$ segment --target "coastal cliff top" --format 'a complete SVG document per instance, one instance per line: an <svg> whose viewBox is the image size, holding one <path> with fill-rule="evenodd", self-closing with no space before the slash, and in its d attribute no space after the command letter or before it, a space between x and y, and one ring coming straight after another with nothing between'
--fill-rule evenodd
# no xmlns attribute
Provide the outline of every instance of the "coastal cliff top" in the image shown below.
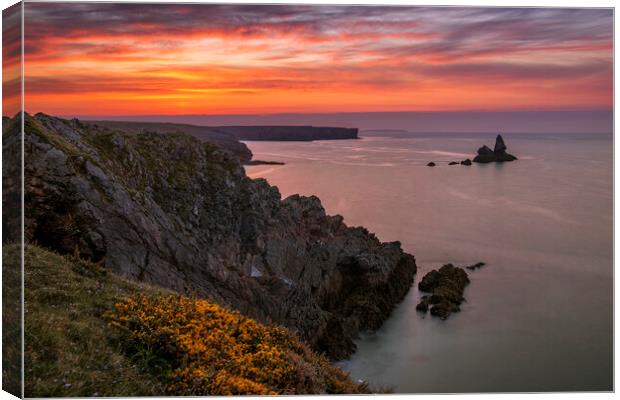
<svg viewBox="0 0 620 400"><path fill-rule="evenodd" d="M264 323L277 323L293 330L314 349L333 359L348 358L355 350L354 338L360 332L378 329L410 288L416 269L415 258L403 251L399 242L382 242L364 227L348 227L341 216L328 216L318 197L294 195L282 200L279 190L263 179L249 179L239 159L214 144L183 133L128 132L91 123L39 114L25 117L23 136L15 121L9 122L4 138L3 152L7 165L22 165L17 159L23 138L26 162L24 189L26 193L25 240L65 254L71 254L100 263L108 269L133 280L151 283L182 294L195 295L233 309ZM4 235L11 241L11 232L21 232L21 214L6 206ZM8 174L6 188L21 187L21 183L11 180L12 174Z"/></svg>

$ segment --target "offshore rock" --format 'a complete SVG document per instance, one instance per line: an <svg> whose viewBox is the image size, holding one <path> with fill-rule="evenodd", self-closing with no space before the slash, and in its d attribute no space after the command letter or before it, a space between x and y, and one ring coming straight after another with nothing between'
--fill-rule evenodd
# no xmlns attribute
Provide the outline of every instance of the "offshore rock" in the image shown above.
<svg viewBox="0 0 620 400"><path fill-rule="evenodd" d="M334 359L346 358L355 350L354 338L361 332L376 330L410 289L416 269L415 257L403 252L399 242L383 243L365 228L346 226L341 216L327 216L318 198L294 195L282 200L279 191L262 179L247 178L239 158L215 145L181 133L125 133L121 127L104 127L37 114L25 118L25 239L61 253L73 254L101 263L107 268L133 279L159 285L183 294L192 294L238 310L263 322L281 324L294 330L313 347ZM19 124L9 124L3 139L3 154L20 154ZM5 221L5 232L20 232L20 218L10 218Z"/></svg>
<svg viewBox="0 0 620 400"><path fill-rule="evenodd" d="M484 262L478 262L478 263L464 267L467 269L470 270L476 270L486 265Z"/></svg>
<svg viewBox="0 0 620 400"><path fill-rule="evenodd" d="M431 315L439 317L446 320L451 313L460 311L459 305L464 301L463 294L465 288L470 282L467 274L464 269L455 266L451 264L446 264L438 270L433 270L425 275L418 285L419 291L431 293L429 295L423 296L420 303L415 307L419 311L426 312L431 305L430 311Z"/></svg>
<svg viewBox="0 0 620 400"><path fill-rule="evenodd" d="M508 162L516 160L518 158L506 152L507 147L501 135L497 135L494 151L485 145L478 149L477 154L473 161L479 163L502 162Z"/></svg>
<svg viewBox="0 0 620 400"><path fill-rule="evenodd" d="M506 152L507 147L505 144L501 135L498 135L496 139L496 141L493 152L496 154L502 154Z"/></svg>

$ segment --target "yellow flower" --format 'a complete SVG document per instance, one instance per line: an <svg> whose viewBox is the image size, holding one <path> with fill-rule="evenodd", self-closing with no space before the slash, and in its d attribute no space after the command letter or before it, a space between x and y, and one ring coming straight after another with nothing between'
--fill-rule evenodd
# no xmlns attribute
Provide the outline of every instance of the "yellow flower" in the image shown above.
<svg viewBox="0 0 620 400"><path fill-rule="evenodd" d="M164 374L167 381L167 392L172 395L233 395L256 394L287 394L296 393L311 378L315 378L317 368L324 369L325 378L322 382L328 392L359 393L361 386L353 384L343 372L333 367L323 358L313 353L287 330L281 327L269 327L205 300L193 299L175 295L144 296L139 295L116 304L113 311L108 313L109 325L123 334L130 352L155 354L172 368ZM309 378L304 375L311 373Z"/></svg>

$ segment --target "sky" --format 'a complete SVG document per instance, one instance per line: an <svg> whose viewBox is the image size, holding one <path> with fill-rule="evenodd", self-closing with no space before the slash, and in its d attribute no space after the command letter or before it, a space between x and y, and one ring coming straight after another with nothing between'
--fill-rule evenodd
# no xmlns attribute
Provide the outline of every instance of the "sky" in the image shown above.
<svg viewBox="0 0 620 400"><path fill-rule="evenodd" d="M21 34L21 7L19 3L7 8L2 11L2 82L3 94L2 99L3 115L10 116L14 116L21 108L21 78L22 74L21 69L21 51L22 47Z"/></svg>
<svg viewBox="0 0 620 400"><path fill-rule="evenodd" d="M251 114L424 111L605 110L612 109L612 10L606 9L495 8L458 8L373 6L120 4L104 3L34 3L25 4L25 102L27 111L63 115Z"/></svg>

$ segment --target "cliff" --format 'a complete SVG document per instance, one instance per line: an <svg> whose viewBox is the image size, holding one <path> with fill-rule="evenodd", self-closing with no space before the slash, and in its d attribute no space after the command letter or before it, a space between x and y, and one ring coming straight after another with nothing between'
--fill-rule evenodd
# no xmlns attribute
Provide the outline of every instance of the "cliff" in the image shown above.
<svg viewBox="0 0 620 400"><path fill-rule="evenodd" d="M327 216L318 198L294 195L282 200L277 188L260 179L252 180L246 176L238 158L214 145L184 134L132 133L39 114L25 119L25 240L64 253L73 254L102 264L109 269L131 279L158 285L183 294L192 294L235 309L262 322L275 322L295 331L315 349L334 359L346 358L355 350L354 339L359 332L377 329L410 288L416 268L414 257L403 252L398 242L382 243L364 228L346 226L341 216ZM19 140L5 140L4 154L19 153ZM9 127L4 136L17 136L20 132L15 124ZM10 231L19 229L18 220L11 219L6 222Z"/></svg>
<svg viewBox="0 0 620 400"><path fill-rule="evenodd" d="M105 127L135 134L151 132L162 133L183 133L191 135L205 142L214 144L236 155L244 164L252 160L252 154L248 147L239 140L268 141L302 141L325 140L358 139L358 128L299 126L218 126L214 127L172 123L143 122L105 121L92 121L84 122L101 127Z"/></svg>
<svg viewBox="0 0 620 400"><path fill-rule="evenodd" d="M230 133L239 140L268 141L302 141L325 140L358 139L358 128L352 128L326 127L302 126L219 126L213 128L219 131Z"/></svg>
<svg viewBox="0 0 620 400"><path fill-rule="evenodd" d="M215 128L185 124L169 123L143 122L103 121L84 121L86 123L109 128L135 134L148 132L165 133L182 133L191 135L203 141L217 145L217 146L234 154L243 162L249 162L252 158L252 154L248 147L243 143L239 142L233 134Z"/></svg>

